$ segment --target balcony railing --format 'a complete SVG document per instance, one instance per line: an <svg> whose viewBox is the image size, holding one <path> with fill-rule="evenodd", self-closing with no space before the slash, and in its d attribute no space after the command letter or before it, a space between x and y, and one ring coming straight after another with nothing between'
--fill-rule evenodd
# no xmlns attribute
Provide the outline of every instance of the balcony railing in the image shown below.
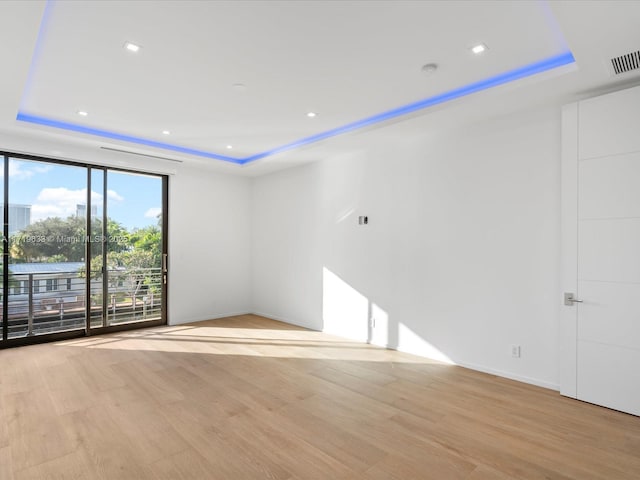
<svg viewBox="0 0 640 480"><path fill-rule="evenodd" d="M84 329L86 325L87 305L86 278L81 272L57 272L45 273L11 274L8 291L0 303L0 320L2 316L2 302L7 301L9 338L43 334L71 330ZM92 278L90 283L89 300L89 312L92 328L159 319L162 313L162 273L160 268L130 270L120 269L107 272L107 292L103 288L104 277Z"/></svg>

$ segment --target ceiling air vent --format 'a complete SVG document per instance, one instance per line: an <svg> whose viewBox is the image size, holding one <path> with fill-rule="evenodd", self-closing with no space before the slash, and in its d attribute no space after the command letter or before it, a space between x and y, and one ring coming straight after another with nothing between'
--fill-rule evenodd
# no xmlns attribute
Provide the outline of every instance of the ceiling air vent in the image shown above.
<svg viewBox="0 0 640 480"><path fill-rule="evenodd" d="M102 146L98 148L105 150L122 153L147 157L152 158L169 161L179 163L183 163L183 161L178 159L171 158L160 156L153 155L126 150Z"/></svg>
<svg viewBox="0 0 640 480"><path fill-rule="evenodd" d="M640 69L640 51L636 51L627 54L612 58L611 62L613 70L616 75L639 69Z"/></svg>

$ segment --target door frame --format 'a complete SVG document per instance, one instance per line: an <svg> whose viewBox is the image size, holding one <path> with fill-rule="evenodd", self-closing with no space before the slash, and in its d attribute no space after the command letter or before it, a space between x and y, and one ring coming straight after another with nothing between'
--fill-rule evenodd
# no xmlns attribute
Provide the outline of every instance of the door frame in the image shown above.
<svg viewBox="0 0 640 480"><path fill-rule="evenodd" d="M577 344L578 312L579 304L574 303L571 307L563 304L563 292L572 292L578 296L578 194L579 190L578 179L579 158L578 143L578 124L579 102L575 102L562 107L561 134L561 284L562 290L558 295L558 301L561 309L559 335L559 372L560 394L577 399Z"/></svg>
<svg viewBox="0 0 640 480"><path fill-rule="evenodd" d="M163 277L167 279L162 284L162 314L160 319L90 329L90 315L86 315L85 328L81 329L9 339L8 334L8 321L3 321L0 331L0 349L85 337L121 331L165 325L169 325L168 312L168 287L169 283L168 264L168 195L169 183L167 174L141 171L118 167L49 158L40 156L0 150L0 158L4 159L4 176L2 180L4 186L3 197L3 221L2 240L4 244L4 249L1 261L3 266L3 277L0 287L4 287L3 293L2 319L8 319L8 307L7 294L9 273L8 269L9 260L8 241L8 210L9 191L8 187L9 177L9 162L10 158L86 168L88 177L93 169L102 170L106 181L107 171L114 171L135 174L148 175L160 177L162 186L162 204L163 212L162 233ZM87 184L88 208L90 208L90 180ZM85 256L86 262L90 259Z"/></svg>

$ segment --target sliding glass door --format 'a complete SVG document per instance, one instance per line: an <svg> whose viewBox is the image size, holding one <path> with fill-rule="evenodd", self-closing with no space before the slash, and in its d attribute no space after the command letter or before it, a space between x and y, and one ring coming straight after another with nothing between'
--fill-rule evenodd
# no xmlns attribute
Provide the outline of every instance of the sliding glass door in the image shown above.
<svg viewBox="0 0 640 480"><path fill-rule="evenodd" d="M106 220L105 242L100 256L96 253L94 262L100 265L106 265L102 279L102 295L97 295L105 305L102 326L111 326L162 319L164 281L163 262L165 258L163 248L163 180L159 177L124 172L108 171L106 179L106 208L104 216Z"/></svg>
<svg viewBox="0 0 640 480"><path fill-rule="evenodd" d="M167 177L112 170L106 168L2 155L2 210L5 220L2 248L1 316L2 346L17 341L28 344L30 339L51 336L75 336L123 328L132 324L145 325L166 323L166 199Z"/></svg>
<svg viewBox="0 0 640 480"><path fill-rule="evenodd" d="M8 309L7 314L9 339L85 328L85 312L86 298L81 277L85 263L84 239L86 235L86 223L80 209L86 199L86 168L74 166L49 164L13 158L9 158L8 199L9 220L8 224L9 244L8 269L10 275L7 296Z"/></svg>

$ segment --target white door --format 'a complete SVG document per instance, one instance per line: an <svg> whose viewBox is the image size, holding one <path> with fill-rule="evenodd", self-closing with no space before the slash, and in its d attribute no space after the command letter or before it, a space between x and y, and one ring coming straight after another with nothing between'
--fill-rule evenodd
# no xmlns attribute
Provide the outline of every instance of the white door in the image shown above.
<svg viewBox="0 0 640 480"><path fill-rule="evenodd" d="M580 102L566 108L563 113L563 204L564 288L582 302L563 306L563 358L562 393L589 402L640 416L640 89L636 88ZM634 134L622 139L619 131L628 131L631 125Z"/></svg>

